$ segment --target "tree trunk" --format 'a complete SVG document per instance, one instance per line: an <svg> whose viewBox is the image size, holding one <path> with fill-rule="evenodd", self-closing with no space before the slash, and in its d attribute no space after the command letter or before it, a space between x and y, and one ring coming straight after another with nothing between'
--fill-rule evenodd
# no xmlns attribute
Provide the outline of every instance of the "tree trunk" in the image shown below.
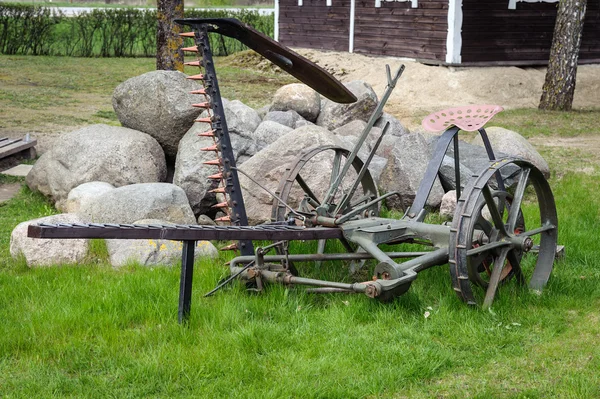
<svg viewBox="0 0 600 399"><path fill-rule="evenodd" d="M587 0L560 0L554 32L549 62L541 97L539 109L550 110L561 110L566 111L571 110L575 90L577 66Z"/></svg>
<svg viewBox="0 0 600 399"><path fill-rule="evenodd" d="M157 38L157 45L156 66L157 70L176 70L183 71L183 53L181 49L184 40L179 35L182 31L181 27L172 21L177 18L183 18L184 12L184 0L157 0L157 15L158 19Z"/></svg>

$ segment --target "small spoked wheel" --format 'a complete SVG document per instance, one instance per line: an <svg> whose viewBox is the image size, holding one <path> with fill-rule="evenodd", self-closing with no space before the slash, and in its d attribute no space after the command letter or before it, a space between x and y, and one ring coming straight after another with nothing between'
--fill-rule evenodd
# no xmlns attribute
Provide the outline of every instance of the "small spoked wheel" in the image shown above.
<svg viewBox="0 0 600 399"><path fill-rule="evenodd" d="M346 163L350 154L348 150L335 146L324 146L308 150L300 154L287 169L278 187L276 193L283 202L274 198L271 218L275 221L284 221L291 212L283 203L306 215L317 215L332 218L344 216L358 209L361 211L352 218L359 218L377 216L379 212L377 204L361 209L370 201L377 197L377 186L367 169L363 176L358 176L364 163L358 157L354 159L346 175L339 183L337 190L329 194L328 189L334 182ZM325 253L326 240L319 240L317 252L321 254ZM342 239L342 244L349 253L357 250L348 242ZM345 196L349 197L341 204ZM352 186L357 181L356 187Z"/></svg>
<svg viewBox="0 0 600 399"><path fill-rule="evenodd" d="M499 286L513 280L520 285L528 284L531 289L541 291L548 280L552 270L556 251L558 222L554 199L550 188L542 173L528 162L517 160L503 160L494 162L469 184L458 202L451 228L449 258L450 271L454 290L462 301L472 305L481 305L485 308L491 306ZM535 262L529 260L537 255ZM509 185L509 180L515 184Z"/></svg>
<svg viewBox="0 0 600 399"><path fill-rule="evenodd" d="M342 209L337 207L345 195L349 193L363 165L363 161L356 157L353 161L351 167L334 192L328 194L328 190L344 166L350 153L347 149L335 146L322 146L303 152L287 169L275 193L287 204L299 211L305 213L316 212L326 201L329 206L321 210L319 216L336 217L342 216L373 199L378 195L375 183L368 171L360 178L352 196L346 202ZM275 198L272 209L272 219L278 221L285 220L286 215L290 212L288 208ZM376 203L357 216L366 215L372 216L378 214L378 207Z"/></svg>

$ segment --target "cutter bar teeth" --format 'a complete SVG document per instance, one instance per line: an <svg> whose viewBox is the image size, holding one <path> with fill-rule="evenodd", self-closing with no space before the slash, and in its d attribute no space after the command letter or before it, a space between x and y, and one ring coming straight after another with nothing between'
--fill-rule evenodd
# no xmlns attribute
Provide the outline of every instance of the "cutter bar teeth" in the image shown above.
<svg viewBox="0 0 600 399"><path fill-rule="evenodd" d="M211 160L203 162L203 164L207 165L222 166L222 162L221 159L214 159L216 160Z"/></svg>
<svg viewBox="0 0 600 399"><path fill-rule="evenodd" d="M191 66L200 67L201 65L200 61L193 61L189 62L185 62L184 65L187 66Z"/></svg>
<svg viewBox="0 0 600 399"><path fill-rule="evenodd" d="M237 243L233 243L229 245L224 247L220 248L220 251L228 251L232 250L234 251L238 250L239 247L238 247Z"/></svg>
<svg viewBox="0 0 600 399"><path fill-rule="evenodd" d="M211 151L220 152L220 149L218 145L219 144L215 144L215 145L207 147L201 148L200 151Z"/></svg>
<svg viewBox="0 0 600 399"><path fill-rule="evenodd" d="M211 179L222 180L223 178L223 173L216 173L218 174L211 175L206 178Z"/></svg>
<svg viewBox="0 0 600 399"><path fill-rule="evenodd" d="M197 75L192 75L187 77L187 79L194 80L203 80L205 79L205 75L203 74L195 74ZM186 64L187 66L187 63Z"/></svg>
<svg viewBox="0 0 600 399"><path fill-rule="evenodd" d="M198 103L192 104L192 107L198 108L209 109L211 107L210 102L201 102L203 103Z"/></svg>

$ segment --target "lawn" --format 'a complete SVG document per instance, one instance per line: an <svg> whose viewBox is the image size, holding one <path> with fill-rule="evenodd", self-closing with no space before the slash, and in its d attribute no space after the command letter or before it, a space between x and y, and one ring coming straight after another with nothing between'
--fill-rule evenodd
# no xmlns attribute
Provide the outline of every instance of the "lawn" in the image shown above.
<svg viewBox="0 0 600 399"><path fill-rule="evenodd" d="M447 265L422 272L407 294L386 305L360 295L311 295L283 287L271 287L261 295L249 294L237 283L209 298L202 298L226 273L227 254L215 262L202 262L196 266L191 320L186 326L177 324L178 267L146 268L134 265L117 271L109 266L103 241L95 241L86 264L29 269L21 259L11 260L8 249L10 233L18 222L56 212L44 198L24 187L16 198L0 206L0 345L0 395L7 398L84 397L108 397L379 398L600 398L600 259L600 199L598 195L600 168L596 153L580 149L545 146L540 148L554 169L550 182L555 194L559 217L559 243L566 246L566 256L555 264L554 272L542 296L516 289L512 284L502 288L491 311L468 308L453 293ZM111 88L127 78L153 69L152 59L84 59L0 56L0 135L5 132L70 130L76 126L99 122L118 123L110 107ZM495 123L524 133L527 137L543 141L596 135L600 110L566 113L541 113L536 110L517 110L501 113ZM219 60L224 96L263 106L278 86L292 81L280 75L235 69L227 60ZM343 273L342 266L324 265L333 273ZM15 180L0 176L0 183Z"/></svg>

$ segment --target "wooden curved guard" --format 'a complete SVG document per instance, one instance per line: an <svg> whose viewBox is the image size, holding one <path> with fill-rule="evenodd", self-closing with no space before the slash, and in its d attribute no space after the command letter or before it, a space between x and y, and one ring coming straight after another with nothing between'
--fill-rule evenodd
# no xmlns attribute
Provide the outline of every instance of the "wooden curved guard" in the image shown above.
<svg viewBox="0 0 600 399"><path fill-rule="evenodd" d="M503 107L496 105L486 105L472 105L450 108L430 114L423 119L422 125L427 131L436 132L444 131L453 126L457 127L464 131L476 131L481 128L496 114L502 111Z"/></svg>

